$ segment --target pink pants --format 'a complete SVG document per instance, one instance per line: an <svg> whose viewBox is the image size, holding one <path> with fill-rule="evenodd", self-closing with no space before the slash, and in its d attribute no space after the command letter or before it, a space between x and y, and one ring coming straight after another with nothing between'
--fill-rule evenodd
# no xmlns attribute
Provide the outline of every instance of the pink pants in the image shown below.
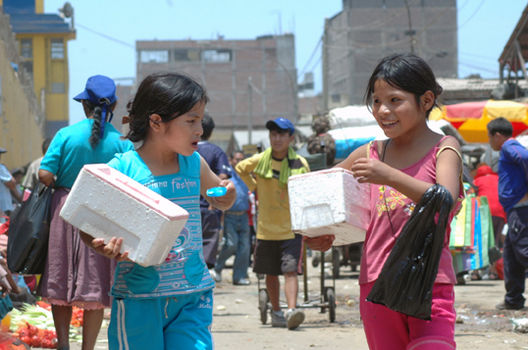
<svg viewBox="0 0 528 350"><path fill-rule="evenodd" d="M405 315L390 309L382 305L365 301L374 283L360 285L360 311L369 348L373 350L446 350L456 349L456 344L454 340L454 329L456 317L454 306L454 289L452 284L434 284L433 291L431 321L426 321Z"/></svg>

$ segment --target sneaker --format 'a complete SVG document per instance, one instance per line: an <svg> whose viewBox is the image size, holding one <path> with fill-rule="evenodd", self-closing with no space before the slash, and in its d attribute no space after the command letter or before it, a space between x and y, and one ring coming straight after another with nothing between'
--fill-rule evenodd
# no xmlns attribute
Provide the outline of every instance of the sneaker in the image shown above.
<svg viewBox="0 0 528 350"><path fill-rule="evenodd" d="M251 284L249 280L247 278L243 278L233 283L234 285L245 286L249 285Z"/></svg>
<svg viewBox="0 0 528 350"><path fill-rule="evenodd" d="M271 314L271 326L274 327L278 327L285 328L287 324L286 319L284 316L283 312L279 310L280 311L273 311L272 309Z"/></svg>
<svg viewBox="0 0 528 350"><path fill-rule="evenodd" d="M216 282L220 282L222 281L221 272L218 272L213 268L209 270L211 276Z"/></svg>
<svg viewBox="0 0 528 350"><path fill-rule="evenodd" d="M501 310L519 310L525 308L521 305L522 306L517 306L510 304L506 302L499 303L501 304L496 305L496 309Z"/></svg>
<svg viewBox="0 0 528 350"><path fill-rule="evenodd" d="M305 314L301 311L296 309L289 309L286 314L287 328L290 330L296 329L303 322L305 318Z"/></svg>

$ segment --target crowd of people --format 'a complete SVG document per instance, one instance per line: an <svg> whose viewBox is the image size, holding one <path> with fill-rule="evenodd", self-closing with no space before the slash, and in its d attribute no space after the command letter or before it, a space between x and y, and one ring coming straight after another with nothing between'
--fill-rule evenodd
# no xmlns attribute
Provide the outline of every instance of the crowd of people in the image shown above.
<svg viewBox="0 0 528 350"><path fill-rule="evenodd" d="M117 101L115 84L110 78L99 75L89 78L83 91L74 98L81 103L86 119L62 129L42 146L43 156L30 164L24 178L0 164L0 210L7 218L22 200L24 189L32 190L39 182L54 188L52 203L48 259L36 294L51 303L59 349L69 349L69 327L73 306L84 308L83 349L93 349L106 308L111 307L108 335L109 348L154 349L212 349L213 291L215 283L250 284L249 271L263 275L271 306L271 326L294 330L304 322L305 315L298 307L298 275L302 273L303 243L313 250L327 251L335 238L330 234L308 239L292 232L287 184L289 176L310 172L308 162L293 149L295 125L281 116L268 121L270 148L251 156L235 150L230 156L210 141L215 125L212 117L205 112L209 98L204 87L187 76L175 73L156 73L148 76L141 82L133 99L127 104L129 131L124 137L110 124ZM463 164L460 145L454 137L440 135L428 128L427 119L442 90L428 64L418 56L406 54L385 57L378 63L369 80L366 91L366 103L388 139L360 146L335 167L351 170L358 182L370 184L370 216L360 266L360 312L367 341L371 349L455 349L454 286L456 282L449 242L450 226L446 230L432 292L432 316L428 321L408 316L366 299L376 282L391 251L418 202L433 184L444 186L454 200L448 219L455 217L465 193L462 181ZM187 210L189 218L165 261L157 266L140 266L129 259L121 236L106 240L79 231L58 215L82 166L93 163L105 163ZM512 125L505 118L495 118L488 126L490 146L500 152L498 175L483 163L476 169L474 182L480 194L489 196L496 242L504 252L505 297L498 309L519 309L524 307L524 283L528 260L528 151L512 138ZM328 152L327 166L334 166L335 148L327 133L329 125L323 120L314 124L315 135L309 142L311 152ZM218 186L227 188L224 197L209 196L206 190ZM234 255L231 280L225 277L226 261ZM280 309L281 277L287 305L285 312ZM501 233L507 223L508 233L503 241ZM4 280L0 280L0 287L8 288Z"/></svg>

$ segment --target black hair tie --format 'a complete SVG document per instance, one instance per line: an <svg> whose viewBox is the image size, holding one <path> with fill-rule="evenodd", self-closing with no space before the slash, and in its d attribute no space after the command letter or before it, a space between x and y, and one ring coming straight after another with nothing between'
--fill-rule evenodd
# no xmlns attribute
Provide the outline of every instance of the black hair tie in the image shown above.
<svg viewBox="0 0 528 350"><path fill-rule="evenodd" d="M99 100L99 104L102 105L110 105L110 100L107 98L100 98Z"/></svg>

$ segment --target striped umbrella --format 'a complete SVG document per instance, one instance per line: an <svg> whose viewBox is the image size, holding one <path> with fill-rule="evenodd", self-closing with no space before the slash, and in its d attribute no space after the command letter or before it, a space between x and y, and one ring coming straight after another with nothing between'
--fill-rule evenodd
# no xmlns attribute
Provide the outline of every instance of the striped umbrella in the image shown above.
<svg viewBox="0 0 528 350"><path fill-rule="evenodd" d="M469 102L442 106L441 109L436 108L431 112L430 119L433 120L444 119L450 122L467 142L471 142L488 143L486 124L493 119L501 116L509 120L512 124L514 137L528 129L528 104L506 100L487 100L483 101Z"/></svg>

